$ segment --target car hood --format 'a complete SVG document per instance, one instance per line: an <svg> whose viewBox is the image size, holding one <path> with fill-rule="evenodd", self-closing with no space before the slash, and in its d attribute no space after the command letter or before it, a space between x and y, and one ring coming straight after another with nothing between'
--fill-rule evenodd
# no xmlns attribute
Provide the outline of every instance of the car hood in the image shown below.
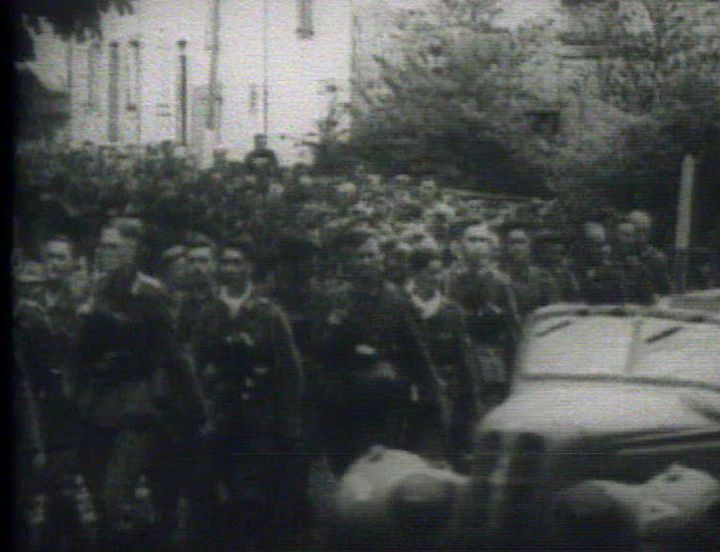
<svg viewBox="0 0 720 552"><path fill-rule="evenodd" d="M690 392L672 387L649 385L632 385L601 382L574 382L552 381L524 384L504 403L490 412L479 424L477 429L479 433L494 431L504 433L530 432L552 440L565 441L623 433L642 433L713 428L720 428L720 393L702 391Z"/></svg>

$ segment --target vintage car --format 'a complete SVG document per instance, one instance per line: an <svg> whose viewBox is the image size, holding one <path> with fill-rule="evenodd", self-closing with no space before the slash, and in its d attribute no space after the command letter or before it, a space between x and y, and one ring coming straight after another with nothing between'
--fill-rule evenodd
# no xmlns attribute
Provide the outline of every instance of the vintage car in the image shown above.
<svg viewBox="0 0 720 552"><path fill-rule="evenodd" d="M339 482L335 510L339 549L448 550L720 550L720 290L672 298L654 307L626 305L557 305L538 310L529 318L517 357L516 370L509 397L476 425L470 473L459 475L432 468L407 453L376 448L357 461Z"/></svg>
<svg viewBox="0 0 720 552"><path fill-rule="evenodd" d="M558 305L536 311L530 319L518 355L515 378L509 398L480 421L476 429L472 473L451 525L456 546L465 549L542 546L594 549L634 548L639 542L676 543L689 538L689 549L704 550L711 538L700 529L720 526L720 322L719 293L706 292L704 297L675 298L657 307Z"/></svg>

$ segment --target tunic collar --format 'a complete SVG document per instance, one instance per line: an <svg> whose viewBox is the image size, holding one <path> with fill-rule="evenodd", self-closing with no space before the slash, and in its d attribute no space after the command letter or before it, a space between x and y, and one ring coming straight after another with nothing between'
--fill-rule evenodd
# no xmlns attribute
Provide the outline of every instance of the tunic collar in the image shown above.
<svg viewBox="0 0 720 552"><path fill-rule="evenodd" d="M230 296L226 286L221 287L219 294L219 298L227 307L230 313L231 319L235 319L243 307L248 301L254 289L252 282L249 282L243 294L239 297L234 297Z"/></svg>

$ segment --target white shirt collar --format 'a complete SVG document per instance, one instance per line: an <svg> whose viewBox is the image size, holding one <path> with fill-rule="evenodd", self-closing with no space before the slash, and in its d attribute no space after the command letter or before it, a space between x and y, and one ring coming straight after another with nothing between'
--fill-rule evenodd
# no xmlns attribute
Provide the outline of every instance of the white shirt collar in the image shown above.
<svg viewBox="0 0 720 552"><path fill-rule="evenodd" d="M219 294L219 298L229 309L231 318L236 318L240 310L247 302L253 290L253 286L252 282L249 282L243 294L239 297L231 297L229 294L226 286L221 287Z"/></svg>
<svg viewBox="0 0 720 552"><path fill-rule="evenodd" d="M405 286L405 290L408 294L414 307L416 308L423 320L427 319L435 315L443 304L445 298L441 291L437 289L434 290L433 296L426 300L415 294L416 284L414 280L409 280Z"/></svg>

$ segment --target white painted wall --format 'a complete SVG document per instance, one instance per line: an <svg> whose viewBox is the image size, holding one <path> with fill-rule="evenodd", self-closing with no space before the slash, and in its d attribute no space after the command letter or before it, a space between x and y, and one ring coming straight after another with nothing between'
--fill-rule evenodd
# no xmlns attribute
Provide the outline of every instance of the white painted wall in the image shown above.
<svg viewBox="0 0 720 552"><path fill-rule="evenodd" d="M74 55L74 140L107 141L107 66L109 43L116 39L121 45L121 68L126 66L129 39L138 38L142 41L143 61L143 141L152 142L175 138L175 116L163 118L156 116L156 104L166 101L175 109L178 72L177 39L187 39L189 64L188 87L190 96L194 86L207 83L209 71L209 0L138 0L135 14L123 17L113 14L104 18L103 53L99 67L106 69L99 76L97 84L100 103L97 113L87 113L87 44L76 45ZM314 13L315 36L308 40L298 40L296 2L292 0L268 0L269 86L269 142L285 163L309 159L308 153L294 146L307 133L315 130L317 120L324 112L328 97L320 94L322 82L331 79L340 85L342 93L347 93L350 65L350 0L315 0ZM224 92L222 138L231 158L241 157L251 148L253 135L262 131L262 36L263 0L222 0L221 54L219 76ZM29 64L47 85L64 90L66 79L65 46L48 32L37 38L37 61ZM121 130L124 141L135 140L133 117L121 109L123 114ZM249 108L249 91L251 83L258 85L260 92L257 114L251 114ZM125 106L125 73L121 79L121 108Z"/></svg>

